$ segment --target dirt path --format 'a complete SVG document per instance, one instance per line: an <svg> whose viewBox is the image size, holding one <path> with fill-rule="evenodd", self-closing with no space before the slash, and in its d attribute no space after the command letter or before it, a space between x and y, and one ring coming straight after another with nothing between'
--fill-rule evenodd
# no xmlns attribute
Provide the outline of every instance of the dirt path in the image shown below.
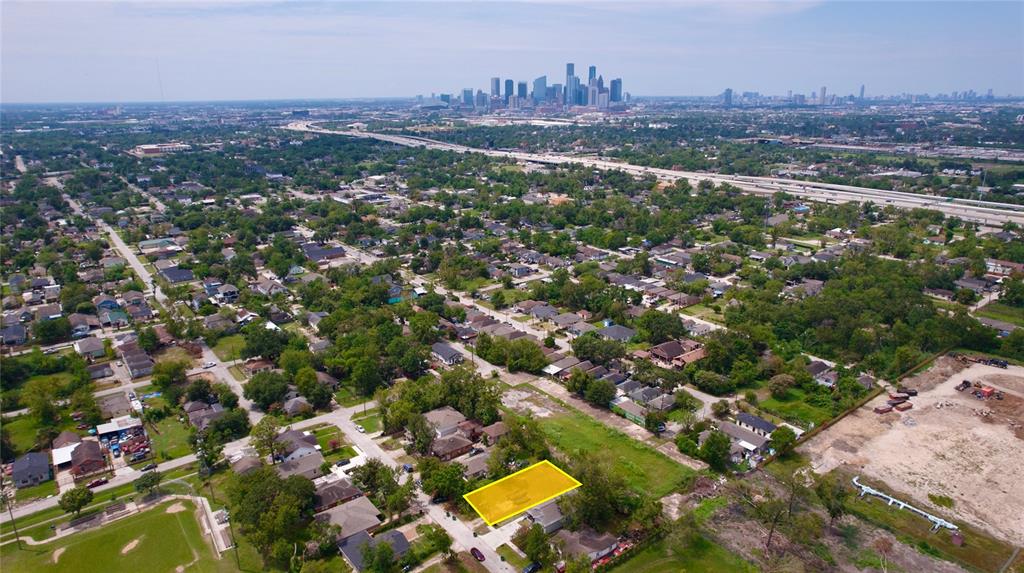
<svg viewBox="0 0 1024 573"><path fill-rule="evenodd" d="M178 502L172 505L171 505L166 509L166 513L171 514L177 513L181 512L186 511L187 508L180 502Z"/></svg>
<svg viewBox="0 0 1024 573"><path fill-rule="evenodd" d="M61 556L67 549L63 547L55 550L52 555L52 563L57 564Z"/></svg>

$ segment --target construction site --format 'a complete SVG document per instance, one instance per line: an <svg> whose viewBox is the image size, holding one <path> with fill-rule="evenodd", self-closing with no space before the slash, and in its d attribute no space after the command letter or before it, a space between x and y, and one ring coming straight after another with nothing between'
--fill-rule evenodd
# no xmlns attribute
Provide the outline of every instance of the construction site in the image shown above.
<svg viewBox="0 0 1024 573"><path fill-rule="evenodd" d="M889 492L935 515L970 524L1014 545L1024 545L1024 457L1024 368L965 357L945 356L926 371L904 380L900 387L883 394L803 444L798 451L809 458L815 473L823 474L838 469L885 484ZM951 500L938 505L935 500Z"/></svg>

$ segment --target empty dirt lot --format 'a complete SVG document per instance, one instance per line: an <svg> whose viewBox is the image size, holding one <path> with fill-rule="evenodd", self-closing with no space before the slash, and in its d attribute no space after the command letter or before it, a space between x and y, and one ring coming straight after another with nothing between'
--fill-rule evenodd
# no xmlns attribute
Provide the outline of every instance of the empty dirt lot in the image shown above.
<svg viewBox="0 0 1024 573"><path fill-rule="evenodd" d="M911 498L920 507L970 523L1018 546L1024 545L1024 430L1024 368L1012 366L1006 370L984 365L967 366L949 358L942 358L929 370L905 381L905 385L919 390L919 395L912 399L913 409L903 413L875 414L872 408L884 404L889 397L884 394L801 446L800 451L809 457L815 472L826 473L844 464L851 471L886 482L894 495ZM1003 400L978 400L969 391L958 392L953 388L963 379L980 382L1006 392ZM951 509L939 507L929 501L928 494L947 496L955 502Z"/></svg>

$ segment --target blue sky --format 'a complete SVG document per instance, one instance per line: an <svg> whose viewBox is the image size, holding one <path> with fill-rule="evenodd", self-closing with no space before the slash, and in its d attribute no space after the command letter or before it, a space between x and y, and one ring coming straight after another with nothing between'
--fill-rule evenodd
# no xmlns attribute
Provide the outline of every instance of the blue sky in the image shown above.
<svg viewBox="0 0 1024 573"><path fill-rule="evenodd" d="M712 95L726 88L774 94L807 93L826 85L830 93L854 94L863 82L869 95L994 89L997 94L1024 94L1024 2L832 2L727 2L704 0L652 3L612 2L346 2L206 3L187 0L176 2L3 1L0 7L0 100L5 102L210 100L219 99L348 98L456 92L464 87L487 89L490 76L528 81L547 74L549 83L563 82L565 61L575 61L578 76L594 63L607 80L622 76L625 90L636 95Z"/></svg>

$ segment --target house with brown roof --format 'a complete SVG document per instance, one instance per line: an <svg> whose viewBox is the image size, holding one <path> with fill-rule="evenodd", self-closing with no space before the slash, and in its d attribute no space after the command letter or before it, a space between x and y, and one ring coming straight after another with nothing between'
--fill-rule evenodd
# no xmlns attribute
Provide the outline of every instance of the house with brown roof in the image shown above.
<svg viewBox="0 0 1024 573"><path fill-rule="evenodd" d="M443 461L449 461L470 451L473 446L473 442L459 435L451 435L435 439L431 446L431 454Z"/></svg>
<svg viewBox="0 0 1024 573"><path fill-rule="evenodd" d="M98 442L93 440L84 440L71 452L71 472L76 479L94 473L104 470L107 466L105 457Z"/></svg>

